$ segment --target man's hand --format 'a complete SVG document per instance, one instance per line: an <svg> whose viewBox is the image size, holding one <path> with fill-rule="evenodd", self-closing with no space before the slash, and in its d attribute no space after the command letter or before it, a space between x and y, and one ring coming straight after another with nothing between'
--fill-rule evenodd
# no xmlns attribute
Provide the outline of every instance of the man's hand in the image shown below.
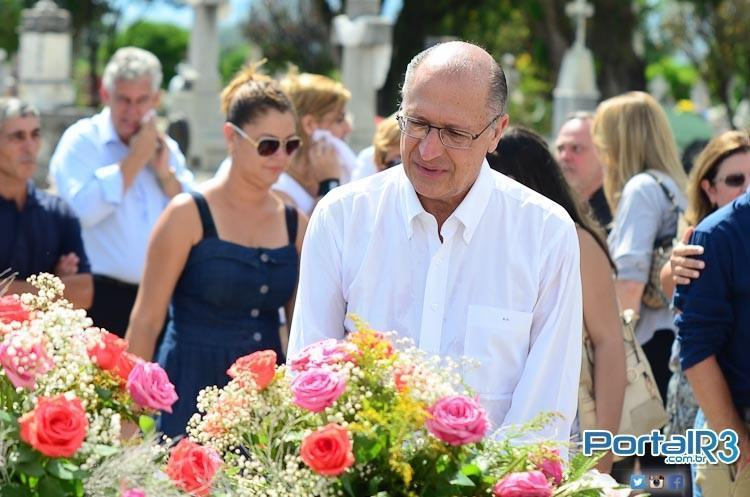
<svg viewBox="0 0 750 497"><path fill-rule="evenodd" d="M314 176L318 182L328 179L341 179L342 168L336 151L332 145L323 140L319 140L312 143L308 152L308 156L311 169Z"/></svg>
<svg viewBox="0 0 750 497"><path fill-rule="evenodd" d="M172 175L172 171L170 170L169 159L169 152L166 143L165 138L161 133L157 137L157 145L156 150L150 162L150 165L156 175L158 180L162 182L169 180Z"/></svg>
<svg viewBox="0 0 750 497"><path fill-rule="evenodd" d="M680 243L675 246L670 257L670 263L673 282L677 285L685 285L690 284L691 280L696 279L700 276L700 272L705 266L704 262L693 257L702 254L704 250L702 246L696 245L687 245L693 232L693 228L689 227L686 231Z"/></svg>
<svg viewBox="0 0 750 497"><path fill-rule="evenodd" d="M142 168L148 162L153 159L157 151L159 140L159 133L156 126L155 115L150 115L142 123L140 128L131 138L129 143L130 151L130 155L140 163Z"/></svg>
<svg viewBox="0 0 750 497"><path fill-rule="evenodd" d="M64 277L74 275L78 273L80 258L74 253L72 252L61 256L56 265L54 270L54 274L59 277Z"/></svg>

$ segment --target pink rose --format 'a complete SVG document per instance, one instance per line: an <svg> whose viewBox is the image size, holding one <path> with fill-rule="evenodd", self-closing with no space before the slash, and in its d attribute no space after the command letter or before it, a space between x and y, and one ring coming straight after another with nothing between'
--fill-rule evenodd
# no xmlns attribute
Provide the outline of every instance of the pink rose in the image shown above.
<svg viewBox="0 0 750 497"><path fill-rule="evenodd" d="M46 373L52 369L53 362L47 354L41 337L36 337L27 333L14 332L7 335L0 345L0 366L14 386L31 390L35 388L37 376Z"/></svg>
<svg viewBox="0 0 750 497"><path fill-rule="evenodd" d="M326 370L315 368L306 371L296 376L292 382L291 387L294 397L294 402L299 406L314 412L320 412L331 405L338 399L345 389L346 385L346 380L342 375L330 372Z"/></svg>
<svg viewBox="0 0 750 497"><path fill-rule="evenodd" d="M146 495L144 491L139 489L131 489L124 491L121 495L121 497L146 497Z"/></svg>
<svg viewBox="0 0 750 497"><path fill-rule="evenodd" d="M290 360L290 366L293 371L298 372L305 371L312 368L317 368L326 365L330 365L339 364L345 362L353 362L358 351L356 346L348 342L343 342L332 339L327 339L309 345L301 350L298 355Z"/></svg>
<svg viewBox="0 0 750 497"><path fill-rule="evenodd" d="M562 481L563 477L563 467L562 462L559 456L559 451L556 449L551 449L549 457L544 458L541 462L537 464L537 468L542 471L545 476L553 481L555 485L559 485Z"/></svg>
<svg viewBox="0 0 750 497"><path fill-rule="evenodd" d="M553 491L549 484L545 475L540 471L511 473L501 480L494 486L493 490L495 497L548 497L552 496Z"/></svg>
<svg viewBox="0 0 750 497"><path fill-rule="evenodd" d="M30 318L30 314L21 301L18 295L9 295L0 297L0 323L9 324L15 321L18 322L22 322L26 321Z"/></svg>
<svg viewBox="0 0 750 497"><path fill-rule="evenodd" d="M140 406L146 408L165 411L171 413L172 411L171 407L178 399L174 386L170 381L165 371L156 363L141 362L135 365L130 373L127 383L127 388L133 399Z"/></svg>
<svg viewBox="0 0 750 497"><path fill-rule="evenodd" d="M426 421L425 425L430 432L442 441L455 446L481 441L489 428L489 424L486 411L480 404L478 400L461 395L443 397L427 410L432 417Z"/></svg>

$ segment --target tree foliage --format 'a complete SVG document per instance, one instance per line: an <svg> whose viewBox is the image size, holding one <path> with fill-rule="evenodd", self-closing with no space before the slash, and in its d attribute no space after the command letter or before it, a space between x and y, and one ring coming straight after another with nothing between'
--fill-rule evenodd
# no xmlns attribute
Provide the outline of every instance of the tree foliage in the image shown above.
<svg viewBox="0 0 750 497"><path fill-rule="evenodd" d="M665 49L679 49L687 56L705 81L713 98L721 102L731 120L743 99L750 99L750 17L750 10L747 0L676 0L668 4L668 9L663 19L662 27L665 35L662 41Z"/></svg>

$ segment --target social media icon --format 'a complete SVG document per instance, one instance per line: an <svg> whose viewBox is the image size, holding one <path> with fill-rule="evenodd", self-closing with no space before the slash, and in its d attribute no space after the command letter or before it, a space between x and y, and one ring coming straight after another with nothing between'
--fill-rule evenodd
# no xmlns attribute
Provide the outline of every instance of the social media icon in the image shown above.
<svg viewBox="0 0 750 497"><path fill-rule="evenodd" d="M683 475L679 474L668 475L667 482L667 488L671 490L683 490L685 487L685 479Z"/></svg>
<svg viewBox="0 0 750 497"><path fill-rule="evenodd" d="M630 477L630 487L633 489L646 489L647 484L647 480L645 475L641 474L632 474Z"/></svg>
<svg viewBox="0 0 750 497"><path fill-rule="evenodd" d="M649 478L649 487L652 489L659 489L664 488L665 479L663 475L650 475Z"/></svg>

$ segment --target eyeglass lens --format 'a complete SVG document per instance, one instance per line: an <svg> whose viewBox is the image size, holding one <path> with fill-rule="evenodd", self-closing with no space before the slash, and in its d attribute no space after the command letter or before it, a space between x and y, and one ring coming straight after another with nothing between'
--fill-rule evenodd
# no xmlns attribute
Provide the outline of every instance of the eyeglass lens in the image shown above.
<svg viewBox="0 0 750 497"><path fill-rule="evenodd" d="M727 186L734 187L739 187L744 185L746 177L744 173L733 173L735 174L730 174L725 177L724 181Z"/></svg>
<svg viewBox="0 0 750 497"><path fill-rule="evenodd" d="M263 139L258 144L257 150L260 156L267 157L275 154L281 145L280 141L276 139ZM285 142L285 151L287 155L293 154L299 147L302 142L298 139L291 139Z"/></svg>

